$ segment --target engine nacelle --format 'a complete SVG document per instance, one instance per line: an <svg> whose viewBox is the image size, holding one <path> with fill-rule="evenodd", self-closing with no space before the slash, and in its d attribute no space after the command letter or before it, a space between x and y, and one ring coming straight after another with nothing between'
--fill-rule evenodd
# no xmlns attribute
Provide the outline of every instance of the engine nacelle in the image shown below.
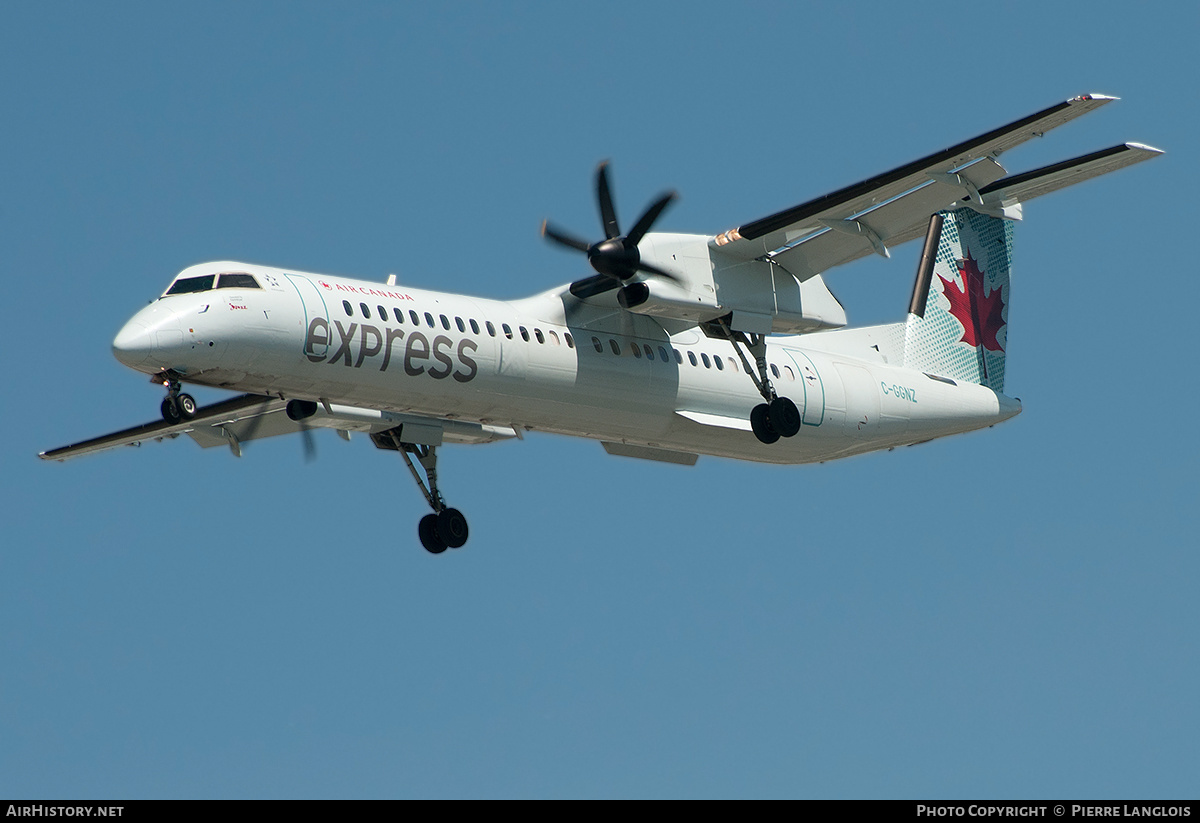
<svg viewBox="0 0 1200 823"><path fill-rule="evenodd" d="M645 237L639 247L643 260L672 273L679 282L653 276L623 286L616 297L622 306L634 313L699 323L730 315L733 330L757 333L802 333L843 327L847 322L844 309L818 275L801 282L782 267L765 261L740 261L722 254L705 236L651 233Z"/></svg>

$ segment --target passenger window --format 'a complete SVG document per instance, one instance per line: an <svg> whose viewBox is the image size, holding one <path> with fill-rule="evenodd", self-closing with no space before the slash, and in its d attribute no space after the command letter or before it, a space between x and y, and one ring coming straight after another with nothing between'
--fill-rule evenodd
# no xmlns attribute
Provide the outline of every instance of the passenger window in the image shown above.
<svg viewBox="0 0 1200 823"><path fill-rule="evenodd" d="M419 316L415 310L409 310L409 316L413 324L419 326L420 322Z"/></svg>
<svg viewBox="0 0 1200 823"><path fill-rule="evenodd" d="M786 376L787 380L791 381L795 381L795 375L791 367L785 365L783 370Z"/></svg>
<svg viewBox="0 0 1200 823"><path fill-rule="evenodd" d="M723 360L721 356L716 356L716 354L713 358L714 364L718 370L724 370Z"/></svg>
<svg viewBox="0 0 1200 823"><path fill-rule="evenodd" d="M522 339L526 342L530 342L530 337L528 331L524 326L520 326L519 329Z"/></svg>
<svg viewBox="0 0 1200 823"><path fill-rule="evenodd" d="M603 348L602 343L598 337L593 337L592 340L593 345L597 353L603 353Z"/></svg>
<svg viewBox="0 0 1200 823"><path fill-rule="evenodd" d="M775 364L771 364L770 369L773 375L777 379L781 377L780 372L778 368Z"/></svg>
<svg viewBox="0 0 1200 823"><path fill-rule="evenodd" d="M404 316L403 311L398 308L394 308L393 313L397 323L404 324Z"/></svg>
<svg viewBox="0 0 1200 823"><path fill-rule="evenodd" d="M447 316L443 315L439 315L440 320L443 327L447 331L451 330L451 326Z"/></svg>
<svg viewBox="0 0 1200 823"><path fill-rule="evenodd" d="M388 316L386 309L382 306L377 306L379 316L381 320L386 321Z"/></svg>
<svg viewBox="0 0 1200 823"><path fill-rule="evenodd" d="M736 359L732 357L728 357L729 364L732 371L737 372L739 371L738 367L738 363Z"/></svg>
<svg viewBox="0 0 1200 823"><path fill-rule="evenodd" d="M616 341L610 338L610 347L614 355L620 355L620 348Z"/></svg>
<svg viewBox="0 0 1200 823"><path fill-rule="evenodd" d="M681 352L677 349L673 349L674 357L676 363L682 366L683 360Z"/></svg>
<svg viewBox="0 0 1200 823"><path fill-rule="evenodd" d="M660 358L663 362L669 362L669 357L666 350L663 346L659 346L658 350Z"/></svg>
<svg viewBox="0 0 1200 823"><path fill-rule="evenodd" d="M536 339L539 344L544 344L545 340L543 334L541 330L535 327L534 334Z"/></svg>
<svg viewBox="0 0 1200 823"><path fill-rule="evenodd" d="M465 333L466 329L465 323L461 318L456 316L455 319L455 324L459 332Z"/></svg>
<svg viewBox="0 0 1200 823"><path fill-rule="evenodd" d="M643 347L646 356L648 360L654 360L654 355L653 350L648 344Z"/></svg>
<svg viewBox="0 0 1200 823"><path fill-rule="evenodd" d="M353 310L351 305L349 301L343 300L342 303L344 310L345 314L349 317L353 317Z"/></svg>
<svg viewBox="0 0 1200 823"><path fill-rule="evenodd" d="M480 335L480 329L475 319L469 319L469 324L473 334Z"/></svg>
<svg viewBox="0 0 1200 823"><path fill-rule="evenodd" d="M360 309L363 315L367 319L371 319L371 314L369 309L365 303L360 303Z"/></svg>
<svg viewBox="0 0 1200 823"><path fill-rule="evenodd" d="M559 338L557 334L554 330L549 330L547 333L550 340L552 344L556 346L560 345Z"/></svg>
<svg viewBox="0 0 1200 823"><path fill-rule="evenodd" d="M694 352L689 351L687 356L689 361L692 366L697 366L698 364L697 359Z"/></svg>
<svg viewBox="0 0 1200 823"><path fill-rule="evenodd" d="M496 336L496 330L491 321L485 321L485 325L489 336L494 337Z"/></svg>
<svg viewBox="0 0 1200 823"><path fill-rule="evenodd" d="M569 349L570 348L574 348L574 342L572 336L569 332L564 332L564 338Z"/></svg>
<svg viewBox="0 0 1200 823"><path fill-rule="evenodd" d="M424 315L425 319L429 328L437 328L433 317L431 313L425 311Z"/></svg>
<svg viewBox="0 0 1200 823"><path fill-rule="evenodd" d="M502 325L502 329L506 338L511 340L513 337L513 333L511 327L506 323Z"/></svg>
<svg viewBox="0 0 1200 823"><path fill-rule="evenodd" d="M213 289L214 275L177 279L166 293L168 295L192 293L207 291Z"/></svg>
<svg viewBox="0 0 1200 823"><path fill-rule="evenodd" d="M642 356L640 345L635 342L634 341L631 345L631 349L634 356L639 360Z"/></svg>
<svg viewBox="0 0 1200 823"><path fill-rule="evenodd" d="M702 353L701 358L703 362L705 369L710 368L710 362L709 357L706 353Z"/></svg>
<svg viewBox="0 0 1200 823"><path fill-rule="evenodd" d="M217 285L217 289L228 288L252 288L257 289L261 288L255 279L250 274L243 273L220 274Z"/></svg>

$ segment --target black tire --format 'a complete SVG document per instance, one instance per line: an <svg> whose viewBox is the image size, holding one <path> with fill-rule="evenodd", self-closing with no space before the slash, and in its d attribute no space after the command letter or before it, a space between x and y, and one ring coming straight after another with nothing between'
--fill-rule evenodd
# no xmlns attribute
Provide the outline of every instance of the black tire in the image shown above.
<svg viewBox="0 0 1200 823"><path fill-rule="evenodd" d="M181 418L181 414L178 403L176 402L175 398L167 397L162 402L160 409L163 419L170 424L175 424L180 422Z"/></svg>
<svg viewBox="0 0 1200 823"><path fill-rule="evenodd" d="M437 533L442 542L450 548L456 549L462 547L468 539L468 527L466 519L459 510L452 508L447 508L437 515Z"/></svg>
<svg viewBox="0 0 1200 823"><path fill-rule="evenodd" d="M438 516L434 514L425 515L419 522L418 532L421 543L426 550L434 554L439 554L445 551L447 547L446 543L439 537L437 528Z"/></svg>
<svg viewBox="0 0 1200 823"><path fill-rule="evenodd" d="M771 424L768 404L763 403L754 407L751 413L750 418L752 429L756 437L764 444L772 444L779 440L780 435Z"/></svg>
<svg viewBox="0 0 1200 823"><path fill-rule="evenodd" d="M182 419L189 420L193 418L197 411L197 404L193 397L185 393L179 395L176 400L179 412Z"/></svg>
<svg viewBox="0 0 1200 823"><path fill-rule="evenodd" d="M800 431L802 419L797 407L791 399L786 397L778 397L769 404L769 420L773 428L783 437L793 437Z"/></svg>

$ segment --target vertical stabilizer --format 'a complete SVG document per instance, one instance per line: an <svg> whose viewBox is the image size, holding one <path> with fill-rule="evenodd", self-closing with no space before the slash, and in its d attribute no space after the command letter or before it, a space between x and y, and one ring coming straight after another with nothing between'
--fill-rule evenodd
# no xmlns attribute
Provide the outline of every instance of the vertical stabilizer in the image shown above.
<svg viewBox="0 0 1200 823"><path fill-rule="evenodd" d="M905 330L905 366L934 375L983 385L1003 393L1013 225L1010 220L989 216L967 208L935 213L930 225Z"/></svg>

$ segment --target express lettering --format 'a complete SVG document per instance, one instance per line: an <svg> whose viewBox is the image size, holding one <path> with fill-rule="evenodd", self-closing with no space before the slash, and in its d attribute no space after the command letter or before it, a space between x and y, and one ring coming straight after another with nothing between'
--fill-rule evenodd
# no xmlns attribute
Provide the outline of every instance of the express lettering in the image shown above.
<svg viewBox="0 0 1200 823"><path fill-rule="evenodd" d="M403 363L404 372L410 376L427 375L438 380L450 377L461 383L471 382L478 373L478 365L471 355L479 348L473 340L463 338L456 346L450 336L436 335L432 341L421 332L414 331L406 336L404 330L392 328L383 329L367 324L350 323L346 326L334 319L332 330L326 318L316 317L309 323L304 348L305 356L312 362L340 363L359 369L369 360L373 363L380 354L379 371L387 371L391 364L394 350ZM337 348L332 356L327 356L326 350L335 343L333 329L337 332ZM403 353L402 359L398 350L401 342Z"/></svg>

